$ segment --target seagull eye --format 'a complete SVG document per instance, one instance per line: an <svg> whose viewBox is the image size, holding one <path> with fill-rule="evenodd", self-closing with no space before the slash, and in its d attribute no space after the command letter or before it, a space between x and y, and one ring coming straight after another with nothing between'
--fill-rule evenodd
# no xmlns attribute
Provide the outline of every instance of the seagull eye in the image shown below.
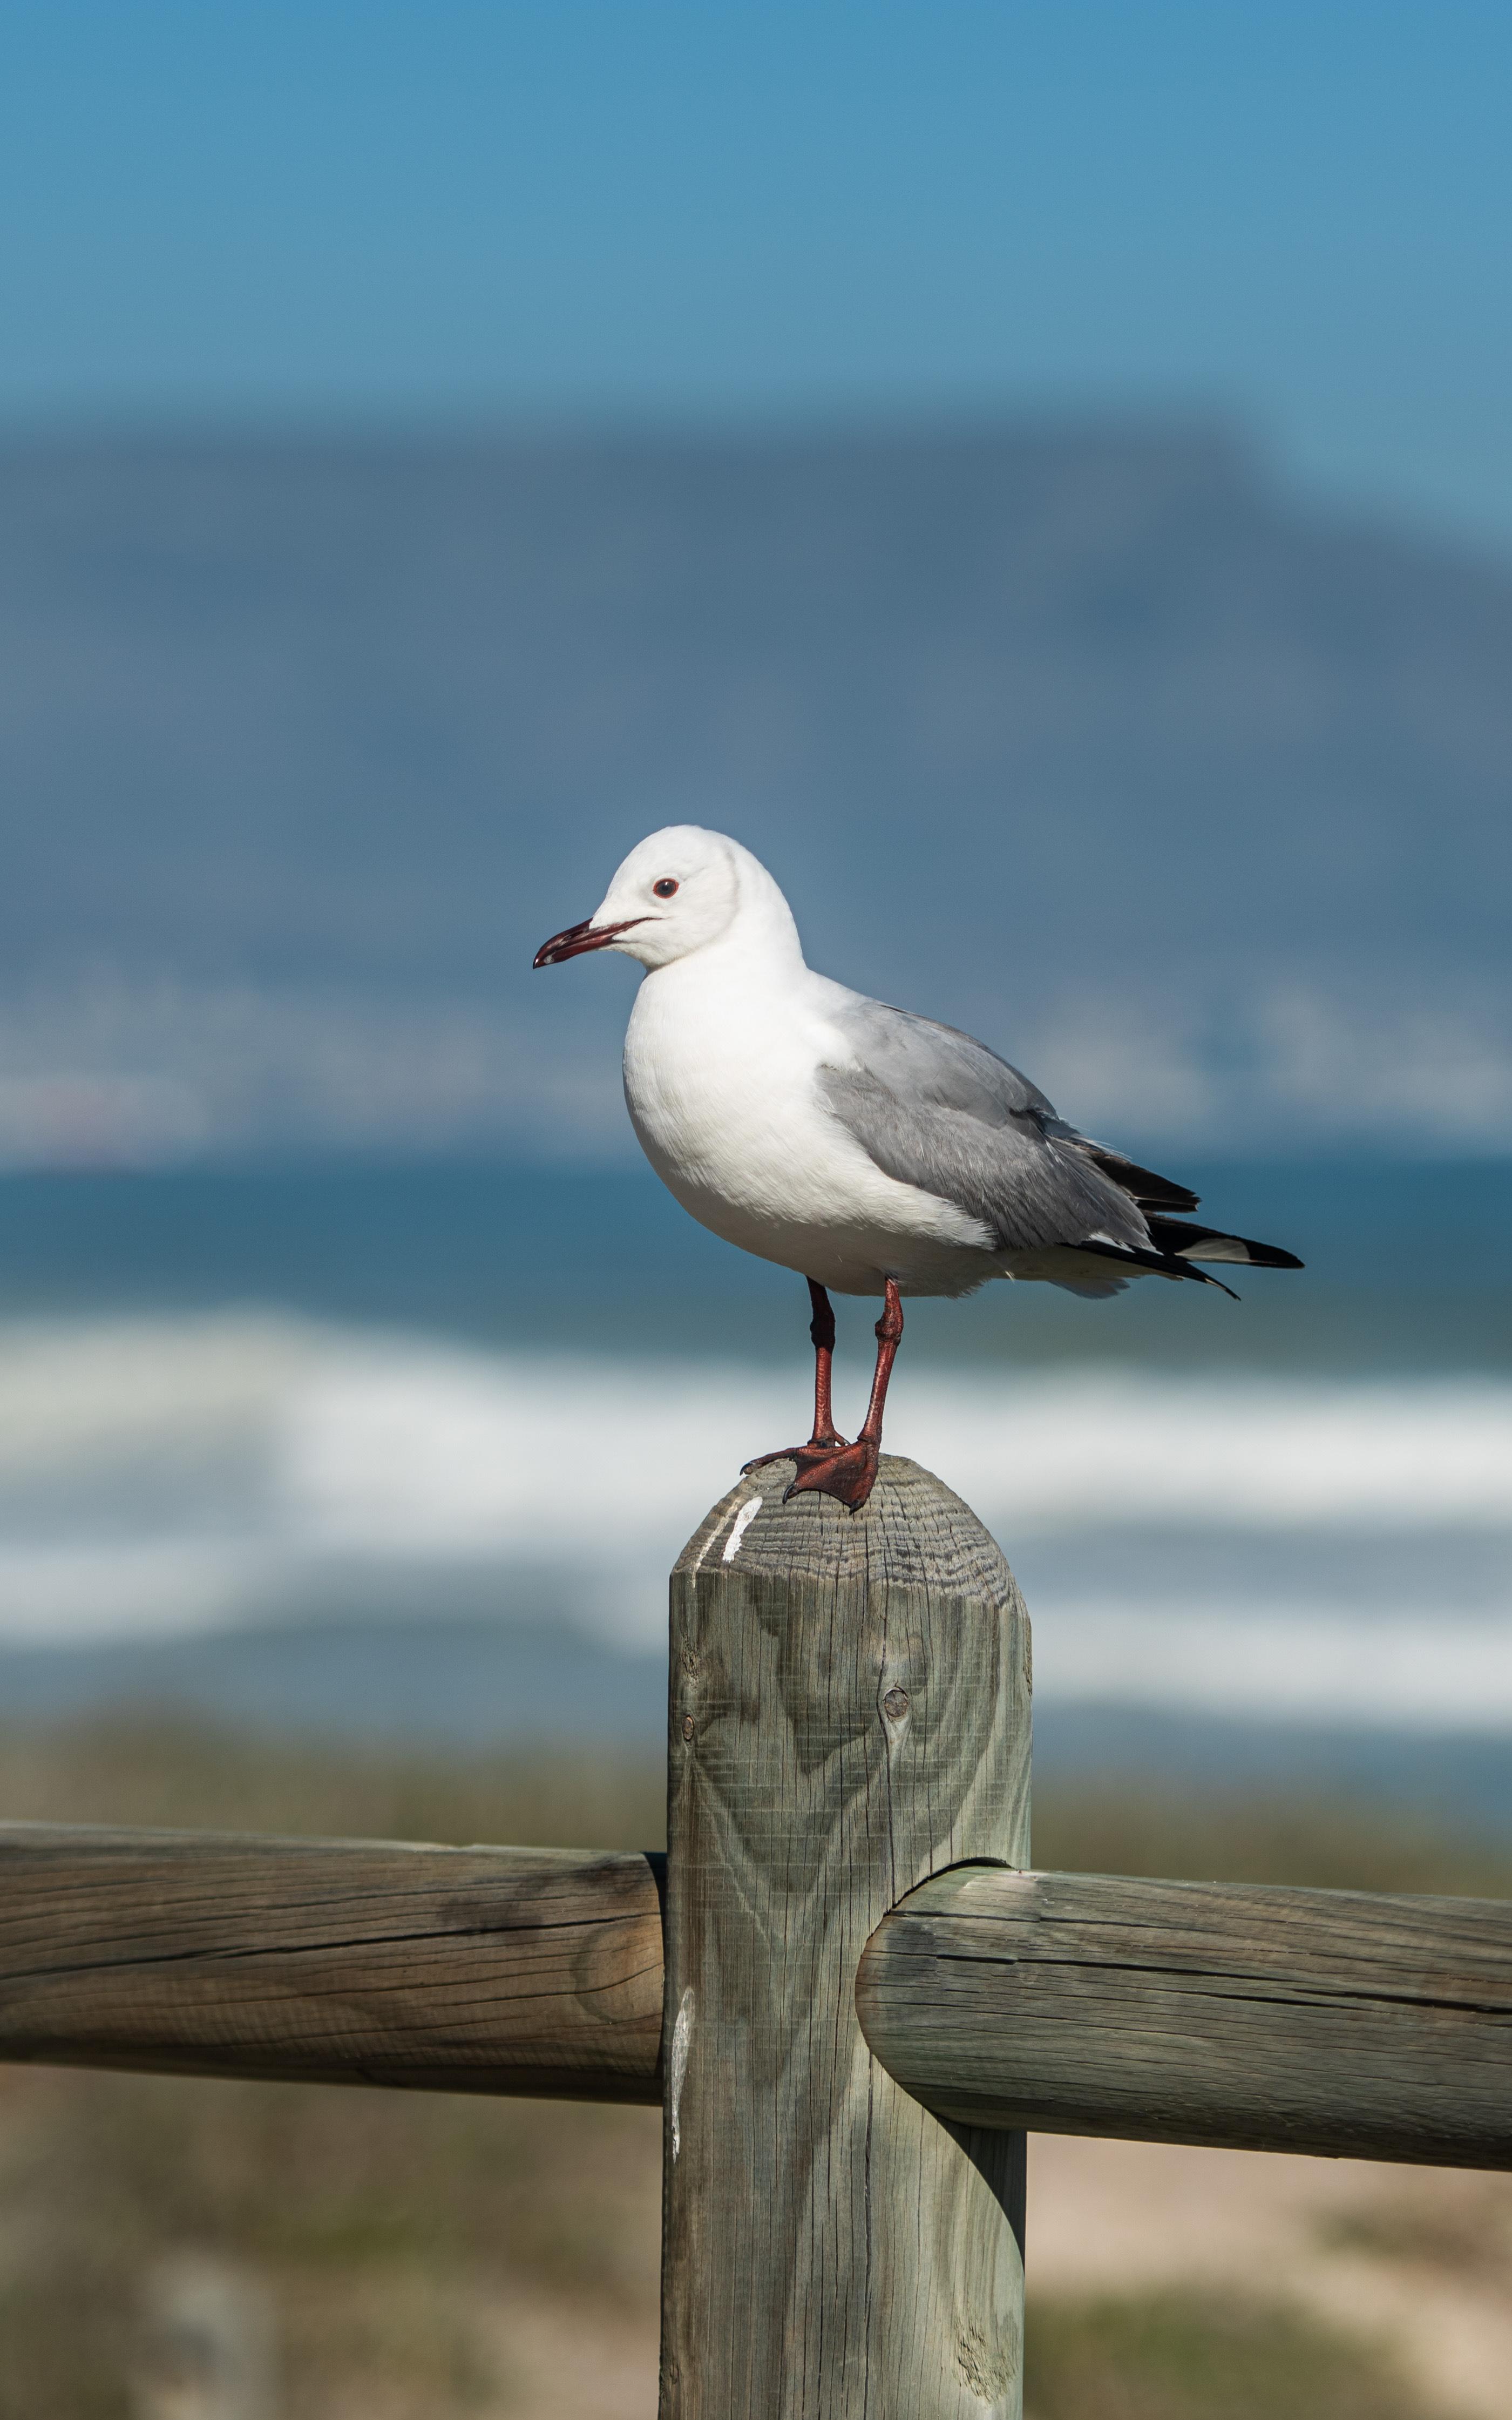
<svg viewBox="0 0 1512 2420"><path fill-rule="evenodd" d="M677 880L671 877L663 877L653 885L654 895L663 899L669 899L676 893L680 886Z"/></svg>

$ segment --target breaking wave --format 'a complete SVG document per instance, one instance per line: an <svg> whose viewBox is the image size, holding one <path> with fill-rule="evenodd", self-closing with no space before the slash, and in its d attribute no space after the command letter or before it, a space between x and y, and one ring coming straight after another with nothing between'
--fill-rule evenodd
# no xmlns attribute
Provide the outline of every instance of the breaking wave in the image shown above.
<svg viewBox="0 0 1512 2420"><path fill-rule="evenodd" d="M473 1352L430 1341L262 1314L9 1324L0 1329L0 1638L39 1642L165 1636L400 1599L423 1610L548 1611L632 1645L660 1637L666 1569L706 1505L732 1484L743 1458L804 1433L805 1373ZM887 1442L942 1473L995 1529L1026 1586L1042 1695L1328 1718L1512 1726L1512 1385L1471 1378L1358 1383L1078 1369L987 1377L903 1366Z"/></svg>

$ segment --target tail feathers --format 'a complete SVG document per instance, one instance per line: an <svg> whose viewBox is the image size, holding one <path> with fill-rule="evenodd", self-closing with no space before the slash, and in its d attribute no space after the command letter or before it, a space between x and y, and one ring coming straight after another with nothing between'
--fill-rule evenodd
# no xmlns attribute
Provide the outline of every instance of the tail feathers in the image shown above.
<svg viewBox="0 0 1512 2420"><path fill-rule="evenodd" d="M1300 1269L1304 1265L1296 1256L1283 1249L1189 1221L1150 1214L1146 1218L1152 1241L1159 1254L1182 1260L1283 1269Z"/></svg>
<svg viewBox="0 0 1512 2420"><path fill-rule="evenodd" d="M1105 1242L1100 1239L1085 1239L1073 1248L1077 1253L1091 1254L1122 1265L1134 1274L1157 1273L1173 1280L1187 1280L1216 1286L1235 1300L1239 1298L1230 1287L1194 1265L1190 1259L1160 1249L1148 1249Z"/></svg>

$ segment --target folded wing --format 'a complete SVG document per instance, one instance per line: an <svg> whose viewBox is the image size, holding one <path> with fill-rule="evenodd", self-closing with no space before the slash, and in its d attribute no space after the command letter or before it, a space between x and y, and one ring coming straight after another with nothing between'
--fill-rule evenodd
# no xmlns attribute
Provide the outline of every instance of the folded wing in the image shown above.
<svg viewBox="0 0 1512 2420"><path fill-rule="evenodd" d="M1200 1261L1273 1267L1301 1267L1291 1254L1169 1215L1196 1208L1197 1196L1070 1126L1030 1079L967 1034L857 996L839 1016L848 1048L845 1063L820 1068L820 1087L832 1112L886 1174L955 1204L980 1222L1015 1275L1041 1277L1082 1294L1120 1292L1127 1278L1149 1273L1217 1284L1194 1264Z"/></svg>

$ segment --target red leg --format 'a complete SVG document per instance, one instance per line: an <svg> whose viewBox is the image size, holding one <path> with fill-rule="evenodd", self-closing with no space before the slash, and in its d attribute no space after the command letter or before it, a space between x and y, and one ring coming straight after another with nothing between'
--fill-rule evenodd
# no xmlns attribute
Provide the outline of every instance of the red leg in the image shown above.
<svg viewBox="0 0 1512 2420"><path fill-rule="evenodd" d="M875 1327L878 1347L871 1398L866 1418L855 1442L826 1453L810 1455L801 1462L787 1494L807 1490L829 1494L856 1511L867 1501L877 1475L885 1405L888 1384L903 1329L901 1299L896 1282L890 1277L886 1280L884 1311Z"/></svg>
<svg viewBox="0 0 1512 2420"><path fill-rule="evenodd" d="M813 1429L810 1446L839 1446L845 1442L834 1427L831 1401L832 1361L836 1334L834 1313L825 1289L811 1279L808 1280L812 1312L810 1332L815 1354L815 1401Z"/></svg>
<svg viewBox="0 0 1512 2420"><path fill-rule="evenodd" d="M834 1314L825 1290L812 1279L808 1279L812 1312L810 1332L815 1354L814 1411L812 1435L806 1446L781 1450L757 1458L743 1466L748 1471L779 1460L792 1459L802 1469L809 1460L824 1460L846 1442L834 1427L831 1401L832 1360L836 1331Z"/></svg>

